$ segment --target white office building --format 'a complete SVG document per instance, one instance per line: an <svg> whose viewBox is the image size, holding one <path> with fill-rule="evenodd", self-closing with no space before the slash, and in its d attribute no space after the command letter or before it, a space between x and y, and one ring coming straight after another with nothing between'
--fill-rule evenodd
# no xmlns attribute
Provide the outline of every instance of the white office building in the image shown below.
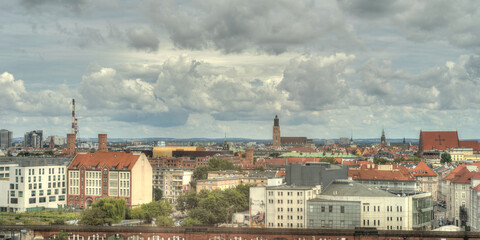
<svg viewBox="0 0 480 240"><path fill-rule="evenodd" d="M7 163L0 163L0 212L21 212L45 209L56 209L66 206L66 169L71 159L67 158L20 158L15 161Z"/></svg>

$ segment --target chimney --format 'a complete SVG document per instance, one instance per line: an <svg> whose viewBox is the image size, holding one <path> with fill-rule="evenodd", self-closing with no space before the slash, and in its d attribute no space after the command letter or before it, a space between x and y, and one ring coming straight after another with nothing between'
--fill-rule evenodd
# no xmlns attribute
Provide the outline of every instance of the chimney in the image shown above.
<svg viewBox="0 0 480 240"><path fill-rule="evenodd" d="M75 155L76 151L76 135L72 133L71 134L67 134L67 155L74 157L73 156Z"/></svg>
<svg viewBox="0 0 480 240"><path fill-rule="evenodd" d="M101 152L108 152L107 145L107 134L98 134L98 151Z"/></svg>

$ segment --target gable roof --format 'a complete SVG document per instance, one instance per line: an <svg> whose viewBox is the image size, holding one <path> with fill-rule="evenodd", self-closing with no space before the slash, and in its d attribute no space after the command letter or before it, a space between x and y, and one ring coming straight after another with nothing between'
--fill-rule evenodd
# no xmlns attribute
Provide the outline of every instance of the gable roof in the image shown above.
<svg viewBox="0 0 480 240"><path fill-rule="evenodd" d="M445 150L451 148L455 148L460 146L459 140L457 131L420 131L420 141L419 145L422 151L435 150Z"/></svg>
<svg viewBox="0 0 480 240"><path fill-rule="evenodd" d="M88 152L86 153L81 153L77 154L68 167L69 170L78 169L82 166L84 166L87 168L95 167L101 168L106 166L110 169L114 168L118 170L131 170L141 155L132 153L118 152L96 152L92 153Z"/></svg>
<svg viewBox="0 0 480 240"><path fill-rule="evenodd" d="M425 162L421 161L422 162L418 163L416 167L410 170L414 176L415 176L424 177L422 176L431 177L436 177L437 175Z"/></svg>
<svg viewBox="0 0 480 240"><path fill-rule="evenodd" d="M472 148L474 152L475 151L480 151L480 145L478 141L476 140L461 140L459 146L465 148Z"/></svg>
<svg viewBox="0 0 480 240"><path fill-rule="evenodd" d="M390 181L415 181L413 175L404 166L400 165L391 165L391 169L385 169L384 171L382 166L380 170L378 165L370 164L362 165L358 168L350 168L348 171L348 176L353 180L367 180Z"/></svg>

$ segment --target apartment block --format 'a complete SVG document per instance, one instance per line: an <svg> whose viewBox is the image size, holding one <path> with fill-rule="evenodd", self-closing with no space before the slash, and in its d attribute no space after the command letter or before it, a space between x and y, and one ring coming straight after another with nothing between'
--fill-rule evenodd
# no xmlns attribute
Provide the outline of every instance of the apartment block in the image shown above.
<svg viewBox="0 0 480 240"><path fill-rule="evenodd" d="M153 184L154 188L162 189L164 199L167 199L170 203L175 204L178 197L191 188L190 183L192 179L193 169L175 169L163 167L153 168Z"/></svg>
<svg viewBox="0 0 480 240"><path fill-rule="evenodd" d="M54 209L61 208L66 206L66 168L71 159L69 158L20 158L15 161L7 163L0 163L0 212L21 212L45 209Z"/></svg>

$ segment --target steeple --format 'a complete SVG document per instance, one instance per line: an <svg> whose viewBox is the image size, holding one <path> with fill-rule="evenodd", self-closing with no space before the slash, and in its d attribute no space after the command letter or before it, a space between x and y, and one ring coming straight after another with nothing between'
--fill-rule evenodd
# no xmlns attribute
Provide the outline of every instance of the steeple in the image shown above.
<svg viewBox="0 0 480 240"><path fill-rule="evenodd" d="M226 132L225 134L225 138L223 146L223 150L229 150L229 147L227 143Z"/></svg>
<svg viewBox="0 0 480 240"><path fill-rule="evenodd" d="M382 131L381 142L381 146L382 148L386 146L386 139L384 129L382 126Z"/></svg>

